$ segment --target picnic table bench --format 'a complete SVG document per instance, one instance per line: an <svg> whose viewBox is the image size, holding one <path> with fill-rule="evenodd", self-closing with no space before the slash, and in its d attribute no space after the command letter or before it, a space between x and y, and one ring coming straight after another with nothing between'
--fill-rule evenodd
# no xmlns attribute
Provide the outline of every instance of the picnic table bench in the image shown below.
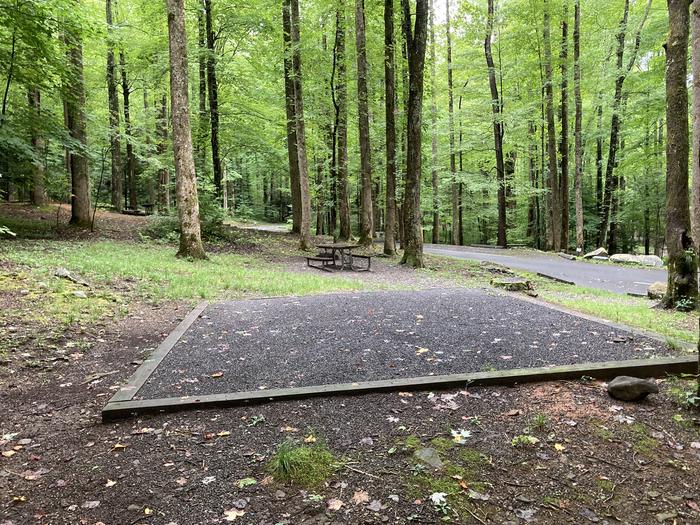
<svg viewBox="0 0 700 525"><path fill-rule="evenodd" d="M316 246L324 251L314 256L305 256L308 266L326 271L337 270L362 271L371 271L371 263L372 255L366 255L354 254L353 250L360 248L360 245L349 243L329 243L327 244L320 244ZM361 268L354 265L355 258L366 261L366 266ZM321 266L313 265L311 262L320 262ZM335 262L338 260L339 264Z"/></svg>

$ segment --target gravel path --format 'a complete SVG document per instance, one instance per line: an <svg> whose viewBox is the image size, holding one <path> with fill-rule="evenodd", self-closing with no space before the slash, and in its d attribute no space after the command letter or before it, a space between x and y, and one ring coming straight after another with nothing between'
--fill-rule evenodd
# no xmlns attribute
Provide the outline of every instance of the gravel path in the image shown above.
<svg viewBox="0 0 700 525"><path fill-rule="evenodd" d="M669 353L662 343L508 296L492 294L481 290L443 290L362 293L241 301L210 305L165 358L135 399L210 394L240 391L457 373L650 357Z"/></svg>

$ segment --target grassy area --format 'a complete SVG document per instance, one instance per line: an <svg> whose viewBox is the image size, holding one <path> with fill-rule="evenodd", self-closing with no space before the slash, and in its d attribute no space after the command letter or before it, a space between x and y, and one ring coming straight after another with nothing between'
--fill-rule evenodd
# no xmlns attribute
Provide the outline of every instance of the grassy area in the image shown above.
<svg viewBox="0 0 700 525"><path fill-rule="evenodd" d="M138 292L152 300L214 299L253 296L302 295L325 292L358 290L366 286L360 281L354 281L346 278L288 271L283 266L266 262L251 256L228 254L211 255L209 261L191 261L176 259L173 246L162 246L146 243L129 243L110 241L84 243L53 241L39 242L6 243L0 252L2 258L11 262L24 265L40 277L49 279L56 267L64 267L81 275L90 281L108 285L112 288L131 287L130 283L135 283Z"/></svg>

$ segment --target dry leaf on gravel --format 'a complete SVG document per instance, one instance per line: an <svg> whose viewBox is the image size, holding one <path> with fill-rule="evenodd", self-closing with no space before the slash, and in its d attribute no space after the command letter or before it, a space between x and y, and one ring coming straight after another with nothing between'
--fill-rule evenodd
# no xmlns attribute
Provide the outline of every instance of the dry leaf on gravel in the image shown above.
<svg viewBox="0 0 700 525"><path fill-rule="evenodd" d="M352 498L352 500L355 505L358 505L369 502L369 495L366 491L360 490L356 490Z"/></svg>

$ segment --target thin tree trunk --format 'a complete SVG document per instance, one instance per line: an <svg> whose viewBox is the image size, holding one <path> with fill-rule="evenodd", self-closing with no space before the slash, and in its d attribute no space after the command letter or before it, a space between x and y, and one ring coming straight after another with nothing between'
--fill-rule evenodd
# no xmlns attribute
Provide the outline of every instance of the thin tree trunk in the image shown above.
<svg viewBox="0 0 700 525"><path fill-rule="evenodd" d="M394 50L394 19L393 0L384 0L384 36L385 100L386 134L386 213L384 237L384 254L392 256L396 254L396 149L396 125L395 121L396 107L396 90Z"/></svg>
<svg viewBox="0 0 700 525"><path fill-rule="evenodd" d="M451 240L454 245L459 244L459 233L458 229L459 221L459 209L458 186L456 171L455 140L454 127L454 104L453 81L452 52L451 27L450 16L450 0L445 0L446 16L447 69L448 77L448 117L450 156L451 192L452 214L452 231Z"/></svg>
<svg viewBox="0 0 700 525"><path fill-rule="evenodd" d="M402 264L407 264L415 268L424 268L423 253L423 236L420 192L421 186L421 166L422 162L421 147L423 90L428 14L428 0L416 0L415 27L411 29L411 21L409 0L402 0L408 54L409 76L409 84L407 150L406 182L404 200L405 226L405 243Z"/></svg>
<svg viewBox="0 0 700 525"><path fill-rule="evenodd" d="M40 129L39 122L41 115L41 100L39 88L33 87L28 90L28 101L32 118L32 123L30 129L31 144L36 157L32 167L32 181L30 199L32 204L36 206L41 206L45 204L47 199L45 187L45 166L44 159L46 152L46 143Z"/></svg>
<svg viewBox="0 0 700 525"><path fill-rule="evenodd" d="M348 152L347 145L348 141L347 134L348 113L347 100L347 70L345 49L346 27L346 17L344 0L338 0L336 11L336 32L335 51L338 76L335 105L336 113L337 155L337 181L339 228L338 240L347 241L351 236L351 224L348 183Z"/></svg>
<svg viewBox="0 0 700 525"><path fill-rule="evenodd" d="M603 110L602 105L600 102L597 108L597 129L596 152L596 216L602 219L603 188L604 184L603 177L603 141L602 118ZM596 238L596 246L600 248L602 239L600 232L601 228L599 228Z"/></svg>
<svg viewBox="0 0 700 525"><path fill-rule="evenodd" d="M107 46L107 77L110 136L111 160L111 203L116 212L121 212L123 208L123 169L121 157L119 104L114 49L112 39L113 26L112 7L111 0L106 0Z"/></svg>
<svg viewBox="0 0 700 525"><path fill-rule="evenodd" d="M300 250L308 250L312 248L310 231L311 215L311 203L309 185L308 163L306 147L306 142L302 86L302 67L301 62L299 0L290 0L291 16L291 28L292 62L293 76L295 119L299 172L300 218Z"/></svg>
<svg viewBox="0 0 700 525"><path fill-rule="evenodd" d="M433 0L430 0L430 42L431 64L431 133L432 139L431 144L432 162L431 168L432 190L432 208L433 212L432 225L432 244L439 244L440 222L440 197L439 193L438 156L438 144L437 129L438 123L437 98L436 49L434 23L434 13Z"/></svg>
<svg viewBox="0 0 700 525"><path fill-rule="evenodd" d="M618 181L614 176L614 171L617 164L616 156L619 145L620 123L620 109L623 97L623 87L625 79L634 65L641 41L641 32L649 13L652 0L648 0L644 14L636 34L632 54L625 68L624 63L624 51L629 12L629 0L625 0L625 7L617 38L618 42L616 65L618 74L616 79L612 110L609 149L605 175L605 179L602 212L599 235L602 246L607 246L610 224L613 195L617 190Z"/></svg>
<svg viewBox="0 0 700 525"><path fill-rule="evenodd" d="M493 36L494 12L494 0L488 0L487 34L484 43L485 54L488 72L493 118L493 130L496 159L496 170L498 213L498 221L497 242L498 246L507 247L506 202L506 178L503 147L502 104L497 87L491 40Z"/></svg>
<svg viewBox="0 0 700 525"><path fill-rule="evenodd" d="M198 18L198 120L197 139L195 147L196 161L197 172L203 175L206 171L207 139L209 132L210 121L207 110L207 44L206 35L205 6L202 2L197 10Z"/></svg>
<svg viewBox="0 0 700 525"><path fill-rule="evenodd" d="M137 210L137 185L135 169L135 158L133 148L133 132L130 117L130 90L126 68L124 52L120 51L120 63L122 87L125 129L125 133L127 141L126 148L127 163L126 166L126 179L128 187L128 207L133 210Z"/></svg>
<svg viewBox="0 0 700 525"><path fill-rule="evenodd" d="M560 147L561 171L559 187L561 194L560 200L561 208L561 249L567 252L569 237L569 120L568 114L569 102L568 73L568 34L569 0L563 0L562 37L560 55L561 87L561 111L560 116L561 126Z"/></svg>
<svg viewBox="0 0 700 525"><path fill-rule="evenodd" d="M666 177L667 209L666 241L668 252L668 290L664 301L667 307L691 311L696 307L698 291L697 268L697 257L694 251L691 230L689 207L688 173L689 140L688 119L687 58L689 31L689 11L690 5L688 0L668 0L669 20L669 33L666 48L666 69L667 135L666 150L667 164Z"/></svg>
<svg viewBox="0 0 700 525"><path fill-rule="evenodd" d="M574 87L575 109L575 179L574 183L575 189L576 237L576 253L580 255L584 253L584 224L583 201L582 185L583 171L583 150L582 127L582 108L581 85L580 54L580 0L575 0L574 12L574 32L573 36L574 48Z"/></svg>
<svg viewBox="0 0 700 525"><path fill-rule="evenodd" d="M546 0L544 11L544 44L545 90L547 133L548 169L548 191L549 209L548 248L558 252L561 247L561 231L562 227L558 170L558 163L556 147L556 134L554 112L553 79L552 68L551 37L549 4Z"/></svg>
<svg viewBox="0 0 700 525"><path fill-rule="evenodd" d="M294 93L293 68L293 45L291 37L292 28L291 11L289 0L283 0L283 10L284 66L285 104L287 120L287 143L290 180L290 191L292 203L292 233L299 233L301 229L301 198L299 180L299 160L297 148L295 97Z"/></svg>
<svg viewBox="0 0 700 525"><path fill-rule="evenodd" d="M82 44L80 36L73 32L67 32L66 37L68 61L67 77L65 81L65 95L64 103L66 124L70 136L79 146L78 150L69 150L67 161L71 178L71 216L70 223L80 227L89 227L91 223L91 214L90 191L87 149L87 120L85 111L86 97L83 64Z"/></svg>
<svg viewBox="0 0 700 525"><path fill-rule="evenodd" d="M160 109L156 124L156 132L158 139L158 143L156 149L156 153L160 156L164 154L167 150L168 129L167 116L167 110L166 95L163 93L160 103ZM169 170L166 165L162 165L158 172L159 181L158 188L158 207L160 212L167 213L170 207L170 189Z"/></svg>
<svg viewBox="0 0 700 525"><path fill-rule="evenodd" d="M177 185L177 201L180 226L180 244L177 256L198 259L205 259L206 255L202 246L197 188L190 122L188 83L187 40L185 25L184 0L166 0L168 19L171 103L173 146Z"/></svg>
<svg viewBox="0 0 700 525"><path fill-rule="evenodd" d="M369 120L368 85L368 70L366 50L364 0L356 0L356 39L357 61L357 87L360 155L360 177L361 181L360 192L360 235L359 244L367 246L372 244L373 215L372 210L372 186L371 157Z"/></svg>
<svg viewBox="0 0 700 525"><path fill-rule="evenodd" d="M692 233L696 253L700 253L700 6L693 2L690 8L690 14L692 34L692 72L693 76L692 93L692 192L691 210Z"/></svg>
<svg viewBox="0 0 700 525"><path fill-rule="evenodd" d="M218 94L218 86L216 72L216 61L215 38L213 29L212 12L212 0L204 0L206 26L207 54L207 60L206 64L207 74L207 82L209 102L210 120L211 124L210 133L212 153L212 165L216 192L219 199L222 197L222 169L219 144L219 117Z"/></svg>
<svg viewBox="0 0 700 525"><path fill-rule="evenodd" d="M530 190L532 193L529 200L528 209L528 215L527 236L533 239L533 244L537 249L539 246L539 199L537 194L538 188L537 161L536 130L535 125L533 121L528 121L528 168L530 183Z"/></svg>

